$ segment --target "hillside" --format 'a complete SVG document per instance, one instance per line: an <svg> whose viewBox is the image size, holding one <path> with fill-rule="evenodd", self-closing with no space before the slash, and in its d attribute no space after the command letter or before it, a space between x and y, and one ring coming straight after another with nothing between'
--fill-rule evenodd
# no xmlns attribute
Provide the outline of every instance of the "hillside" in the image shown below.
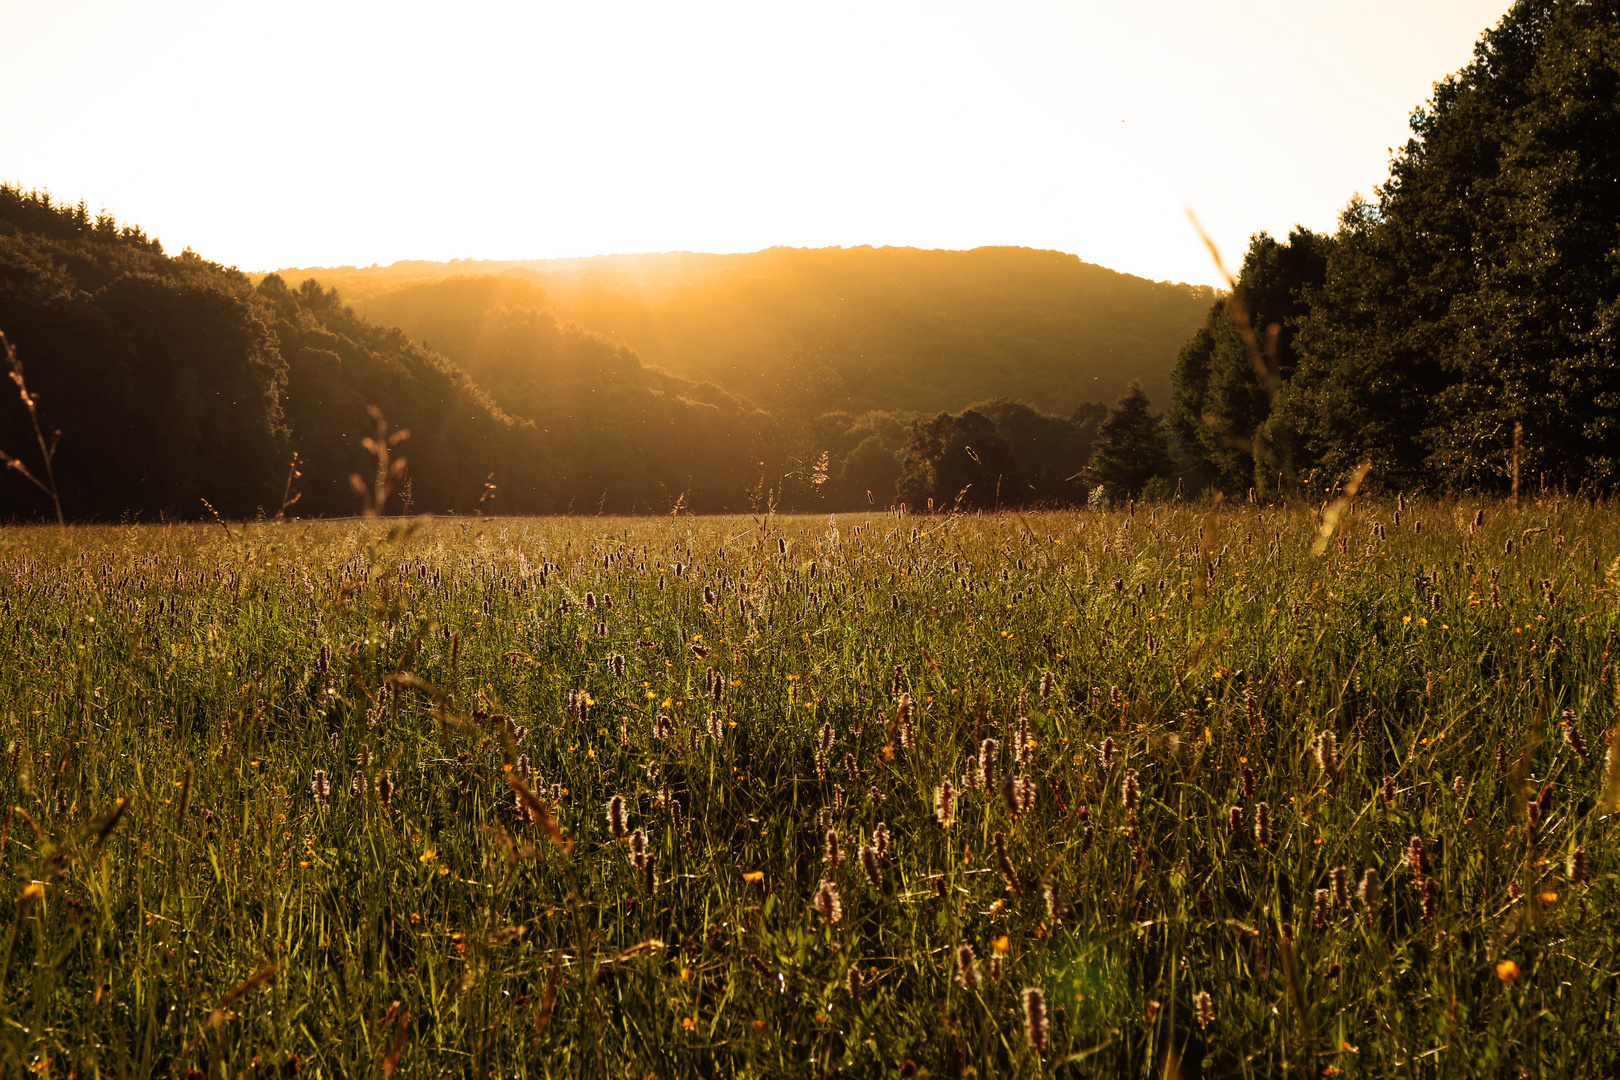
<svg viewBox="0 0 1620 1080"><path fill-rule="evenodd" d="M1171 370L1178 350L1201 323L1214 294L1206 287L1154 282L1112 271L1061 252L990 247L959 251L858 247L817 249L776 248L740 255L674 253L528 261L403 262L386 267L284 270L290 281L314 276L377 322L396 325L459 361L483 331L483 322L496 307L534 307L603 335L674 374L726 388L781 416L811 416L824 411L907 410L932 413L1005 396L1065 415L1083 402L1111 401L1137 378L1156 402L1168 402Z"/></svg>

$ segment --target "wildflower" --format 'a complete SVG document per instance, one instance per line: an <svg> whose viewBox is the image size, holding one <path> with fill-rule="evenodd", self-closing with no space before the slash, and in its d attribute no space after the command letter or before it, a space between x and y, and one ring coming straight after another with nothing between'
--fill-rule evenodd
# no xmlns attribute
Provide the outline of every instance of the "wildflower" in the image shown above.
<svg viewBox="0 0 1620 1080"><path fill-rule="evenodd" d="M1122 788L1122 802L1127 811L1134 812L1137 808L1139 801L1139 789L1136 769L1127 769L1125 773Z"/></svg>
<svg viewBox="0 0 1620 1080"><path fill-rule="evenodd" d="M1269 848L1271 841L1271 829L1270 808L1267 802L1262 801L1255 804L1254 834L1257 844L1262 848Z"/></svg>
<svg viewBox="0 0 1620 1080"><path fill-rule="evenodd" d="M1241 785L1244 802L1253 802L1255 778L1252 768L1245 764L1241 770Z"/></svg>
<svg viewBox="0 0 1620 1080"><path fill-rule="evenodd" d="M1466 798L1468 787L1467 779L1461 775L1456 775L1453 780L1452 787L1454 798L1460 802Z"/></svg>
<svg viewBox="0 0 1620 1080"><path fill-rule="evenodd" d="M980 982L980 976L977 959L971 945L963 942L958 948L956 954L957 979L962 988L971 990Z"/></svg>
<svg viewBox="0 0 1620 1080"><path fill-rule="evenodd" d="M1499 980L1507 984L1513 983L1521 974L1519 966L1512 959L1505 959L1497 963L1495 971Z"/></svg>
<svg viewBox="0 0 1620 1080"><path fill-rule="evenodd" d="M841 898L835 885L831 880L823 879L818 886L814 902L815 908L825 924L832 925L840 921L842 917L842 909Z"/></svg>
<svg viewBox="0 0 1620 1080"><path fill-rule="evenodd" d="M1211 996L1207 992L1201 990L1195 996L1194 1000L1197 1019L1201 1030L1206 1030L1213 1019L1213 1008Z"/></svg>
<svg viewBox="0 0 1620 1080"><path fill-rule="evenodd" d="M1046 1007L1043 990L1031 987L1025 989L1022 994L1026 1036L1030 1046L1038 1052L1042 1052L1046 1049L1049 1031Z"/></svg>
<svg viewBox="0 0 1620 1080"><path fill-rule="evenodd" d="M1396 795L1396 791L1393 777L1385 774L1378 795L1381 806L1387 811L1393 805Z"/></svg>
<svg viewBox="0 0 1620 1080"><path fill-rule="evenodd" d="M945 780L935 790L935 815L942 826L950 827L954 819L954 809L955 789L949 780Z"/></svg>
<svg viewBox="0 0 1620 1080"><path fill-rule="evenodd" d="M314 771L311 786L311 790L314 797L323 810L328 806L330 794L330 783L324 770L318 769Z"/></svg>

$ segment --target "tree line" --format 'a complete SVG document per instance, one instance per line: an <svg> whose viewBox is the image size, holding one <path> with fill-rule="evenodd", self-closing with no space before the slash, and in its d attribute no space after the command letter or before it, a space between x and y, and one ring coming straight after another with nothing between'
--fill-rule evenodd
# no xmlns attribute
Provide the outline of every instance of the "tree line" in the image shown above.
<svg viewBox="0 0 1620 1080"><path fill-rule="evenodd" d="M1612 0L1521 0L1478 42L1471 64L1437 84L1432 99L1411 116L1412 137L1394 156L1389 176L1372 200L1352 199L1333 234L1296 229L1281 241L1262 233L1252 239L1230 295L1216 302L1177 360L1169 425L1211 484L1233 495L1346 475L1362 461L1389 487L1506 492L1522 482L1607 492L1620 480L1620 26L1620 5Z"/></svg>
<svg viewBox="0 0 1620 1080"><path fill-rule="evenodd" d="M903 502L920 511L1083 504L1104 474L1086 470L1126 412L1140 430L1158 431L1138 386L1113 410L1087 403L1065 417L1005 398L931 416L901 411L825 412L809 416L772 414L723 389L651 367L624 345L532 306L501 305L482 314L475 338L457 348L458 363L392 327L371 322L313 279L295 287L276 274L258 280L187 251L172 257L142 231L36 193L0 185L0 319L54 446L54 471L65 514L80 521L353 514L359 505L350 478L374 467L362 440L375 433L371 409L408 437L395 448L407 463L383 512L628 513L867 509ZM0 471L0 518L36 518L52 514L51 500L16 470ZM27 411L12 395L0 404L0 447L41 475ZM1112 489L1128 496L1135 479L1109 473Z"/></svg>

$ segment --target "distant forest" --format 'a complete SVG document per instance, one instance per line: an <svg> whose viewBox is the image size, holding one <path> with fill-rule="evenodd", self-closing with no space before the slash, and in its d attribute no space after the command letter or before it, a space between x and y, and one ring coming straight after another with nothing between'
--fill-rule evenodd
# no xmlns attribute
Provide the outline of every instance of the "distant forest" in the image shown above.
<svg viewBox="0 0 1620 1080"><path fill-rule="evenodd" d="M1365 461L1385 487L1506 492L1518 484L1610 493L1620 481L1620 4L1612 0L1524 0L1481 38L1470 65L1436 85L1431 101L1411 116L1412 137L1395 155L1388 180L1371 200L1352 200L1332 235L1297 228L1284 240L1254 236L1230 296L1217 302L1178 358L1169 423L1208 481L1230 494L1340 478Z"/></svg>
<svg viewBox="0 0 1620 1080"><path fill-rule="evenodd" d="M84 520L353 514L359 505L349 477L369 472L370 407L411 436L397 447L408 463L386 511L580 514L859 509L903 503L918 511L1080 504L1211 488L1261 499L1339 480L1364 461L1385 488L1505 492L1527 484L1610 493L1620 479L1620 0L1522 0L1478 42L1473 63L1437 84L1373 200L1352 199L1335 232L1254 236L1228 293L1130 278L1055 252L1025 250L775 249L742 256L674 254L512 263L410 263L251 277L188 252L170 257L138 228L0 185L0 318L57 452L54 468L68 516ZM22 400L0 399L0 448L36 475L44 465ZM15 468L0 471L0 519L49 516L51 503Z"/></svg>
<svg viewBox="0 0 1620 1080"><path fill-rule="evenodd" d="M295 285L275 273L258 280L187 251L170 257L139 229L35 193L0 186L0 320L56 446L55 473L67 515L78 520L141 520L355 513L359 505L349 477L371 470L362 439L374 433L371 407L410 436L396 450L408 461L387 512L644 513L881 508L896 503L970 509L1083 503L1102 477L1086 471L1108 408L1085 401L1061 415L1001 395L930 415L911 408L862 408L878 398L777 392L764 408L743 394L651 365L626 343L560 318L529 281L486 277L451 278L372 298L370 319L312 278ZM975 321L958 310L929 324L928 312L959 300L913 286L874 337L900 349L905 325L934 325L932 343L910 349L917 400L931 400L957 367L964 386L994 387L997 366L981 358L993 334L946 343L943 330ZM1212 294L1102 273L1110 288L1142 298L1146 312L1116 312L1122 325L1165 317L1178 297L1189 333ZM27 413L13 394L0 403L0 446L37 477L44 474ZM50 502L15 469L0 472L0 517L37 518L51 513ZM1095 269L1051 253L990 252L983 291L1009 296L997 268L1021 258L1086 277ZM1149 480L1128 470L1111 475L1111 489L1127 497ZM781 360L780 387L792 387L792 359L761 345L763 364ZM956 264L959 253L906 252L905 259ZM976 317L1014 318L987 299ZM1168 370L1171 349L1138 362ZM1092 369L1071 358L1067 378Z"/></svg>
<svg viewBox="0 0 1620 1080"><path fill-rule="evenodd" d="M1083 401L1112 401L1139 379L1151 399L1169 401L1171 363L1215 296L1209 287L1156 282L1089 264L1062 252L1007 247L952 251L858 247L818 249L775 248L742 255L671 253L510 262L397 263L389 267L283 270L289 282L315 277L376 322L397 326L455 359L473 345L488 314L499 307L543 309L633 349L648 364L743 395L778 416L811 416L830 411L902 410L930 414L1004 396L1064 415Z"/></svg>

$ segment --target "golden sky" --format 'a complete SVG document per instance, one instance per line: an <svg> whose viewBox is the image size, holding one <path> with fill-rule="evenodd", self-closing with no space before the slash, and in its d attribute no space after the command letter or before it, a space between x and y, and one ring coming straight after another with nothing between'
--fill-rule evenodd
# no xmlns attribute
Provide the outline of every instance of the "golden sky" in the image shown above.
<svg viewBox="0 0 1620 1080"><path fill-rule="evenodd" d="M166 244L246 269L458 258L532 258L662 250L745 251L768 246L887 245L952 248L1007 243L1057 249L1148 278L1216 283L1215 273L1184 212L1192 208L1235 263L1252 231L1331 226L1352 193L1370 194L1434 81L1466 63L1479 33L1507 11L1508 0L926 0L485 2L317 0L0 0L6 88L0 94L0 177L133 220Z"/></svg>

